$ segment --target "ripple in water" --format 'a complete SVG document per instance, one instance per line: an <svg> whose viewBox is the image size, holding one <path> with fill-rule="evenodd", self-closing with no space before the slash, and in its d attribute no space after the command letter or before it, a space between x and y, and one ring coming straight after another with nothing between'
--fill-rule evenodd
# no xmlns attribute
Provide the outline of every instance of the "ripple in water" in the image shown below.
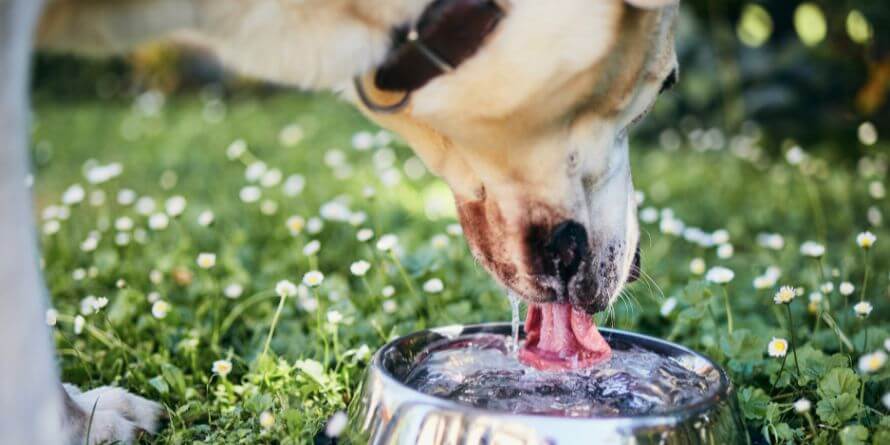
<svg viewBox="0 0 890 445"><path fill-rule="evenodd" d="M501 335L482 334L459 338L434 345L408 375L405 384L424 393L479 408L525 414L536 414L575 417L628 416L655 414L693 403L706 396L716 384L716 372L711 368L692 370L693 363L684 364L674 358L663 356L636 346L624 349L613 349L611 360L588 369L570 372L543 372L521 364L511 352L510 338Z"/></svg>

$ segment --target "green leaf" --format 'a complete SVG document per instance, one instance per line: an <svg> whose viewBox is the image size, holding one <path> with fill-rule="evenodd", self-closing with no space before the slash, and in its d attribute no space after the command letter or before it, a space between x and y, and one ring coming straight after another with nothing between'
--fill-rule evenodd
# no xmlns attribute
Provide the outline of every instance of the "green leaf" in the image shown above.
<svg viewBox="0 0 890 445"><path fill-rule="evenodd" d="M747 419L761 419L765 417L770 403L770 399L763 389L751 387L742 387L738 394L740 404L744 414Z"/></svg>
<svg viewBox="0 0 890 445"><path fill-rule="evenodd" d="M853 394L842 394L818 401L816 412L820 419L831 425L838 426L853 418L858 413L859 409L858 399Z"/></svg>
<svg viewBox="0 0 890 445"><path fill-rule="evenodd" d="M169 394L169 386L164 379L160 375L155 377L148 380L149 385L156 389L161 396Z"/></svg>
<svg viewBox="0 0 890 445"><path fill-rule="evenodd" d="M721 340L721 346L728 356L738 360L757 360L761 358L766 345L763 341L754 335L748 329L739 329L734 331L731 337L723 337Z"/></svg>
<svg viewBox="0 0 890 445"><path fill-rule="evenodd" d="M774 432L776 436L777 440L792 443L794 442L796 438L802 435L802 431L798 429L793 429L785 422L774 425Z"/></svg>
<svg viewBox="0 0 890 445"><path fill-rule="evenodd" d="M857 394L860 386L860 380L857 374L848 368L833 368L820 380L818 387L818 392L821 398L829 398L845 394Z"/></svg>
<svg viewBox="0 0 890 445"><path fill-rule="evenodd" d="M840 431L839 436L842 445L865 445L870 433L867 428L861 425L851 425L844 428Z"/></svg>
<svg viewBox="0 0 890 445"><path fill-rule="evenodd" d="M185 377L182 371L174 365L167 363L161 365L162 375L166 381L177 395L182 395L185 393L186 387Z"/></svg>

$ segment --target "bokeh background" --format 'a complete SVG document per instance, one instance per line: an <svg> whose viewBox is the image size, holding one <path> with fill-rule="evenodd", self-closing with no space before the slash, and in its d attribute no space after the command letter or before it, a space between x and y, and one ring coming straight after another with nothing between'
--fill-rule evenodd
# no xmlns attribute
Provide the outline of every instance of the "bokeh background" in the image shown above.
<svg viewBox="0 0 890 445"><path fill-rule="evenodd" d="M338 430L327 428L353 398L369 353L393 337L436 325L508 320L510 307L502 289L476 264L462 240L447 186L427 173L410 149L331 94L312 95L227 73L212 56L198 49L155 43L120 58L93 60L57 54L38 54L34 67L33 177L54 332L64 380L83 387L117 385L163 403L169 420L158 436L144 438L143 443L333 443ZM754 443L890 444L890 340L890 201L887 194L890 129L890 8L885 1L775 1L683 1L677 41L681 66L680 81L632 135L632 168L639 193L644 278L627 289L598 323L667 338L710 355L731 373ZM770 356L768 345L776 339L789 340L796 360ZM772 299L782 285L795 287L797 297L786 309ZM735 278L725 286L707 278L718 266L732 269ZM324 284L313 289L298 283L309 270L324 272ZM281 300L274 290L282 279L299 284L297 294ZM383 252L375 245L386 232L398 236L398 248ZM878 238L869 251L857 245L857 235L868 231ZM350 271L355 261L368 261L371 270L361 278ZM811 400L811 410L797 412L793 402ZM871 310L857 315L852 308L862 300ZM201 253L216 255L212 263L195 261ZM362 228L374 231L370 239L357 238ZM729 329L729 312L734 313L735 331Z"/></svg>

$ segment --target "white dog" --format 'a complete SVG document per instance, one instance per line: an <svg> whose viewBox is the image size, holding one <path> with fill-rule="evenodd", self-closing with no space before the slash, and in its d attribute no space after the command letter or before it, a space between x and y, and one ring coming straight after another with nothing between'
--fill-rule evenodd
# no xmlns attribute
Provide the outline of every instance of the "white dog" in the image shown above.
<svg viewBox="0 0 890 445"><path fill-rule="evenodd" d="M46 0L0 0L0 249L0 441L6 444L83 444L89 427L91 443L132 440L139 431L155 432L161 412L157 404L113 387L81 393L60 387L44 316L46 298L40 275L30 195L26 187L29 59L33 47L96 54L119 53L148 40L168 37L195 40L215 52L225 65L243 74L301 88L339 90L378 123L402 135L433 171L451 186L469 244L476 258L496 279L529 302L541 342L526 354L534 365L566 367L565 357L586 353L581 332L590 327L589 314L606 308L636 271L638 229L627 147L627 128L647 112L664 86L676 77L673 37L678 0Z"/></svg>

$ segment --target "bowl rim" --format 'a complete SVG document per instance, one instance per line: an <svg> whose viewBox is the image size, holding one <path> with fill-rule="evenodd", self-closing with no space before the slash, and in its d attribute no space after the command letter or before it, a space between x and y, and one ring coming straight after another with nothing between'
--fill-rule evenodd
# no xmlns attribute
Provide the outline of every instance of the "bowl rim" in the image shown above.
<svg viewBox="0 0 890 445"><path fill-rule="evenodd" d="M708 356L676 343L643 334L611 328L599 328L607 342L614 336L647 348L656 347L662 350L670 350L683 354L687 354L703 360L715 370L719 376L716 387L705 396L695 402L653 414L636 416L609 416L569 417L552 415L513 413L508 411L488 410L463 404L424 393L406 385L393 375L383 364L384 356L400 344L420 336L435 334L453 337L464 335L491 333L512 329L510 322L493 322L488 323L461 325L457 324L425 329L393 339L378 349L369 364L385 381L387 385L394 385L405 391L412 393L421 401L427 402L438 407L458 410L465 413L491 417L506 417L514 419L534 419L538 421L552 421L586 423L593 421L599 423L632 424L637 427L644 423L651 426L668 425L675 425L711 411L722 402L731 400L734 390L732 383L724 369ZM520 337L524 336L524 330L520 324Z"/></svg>

